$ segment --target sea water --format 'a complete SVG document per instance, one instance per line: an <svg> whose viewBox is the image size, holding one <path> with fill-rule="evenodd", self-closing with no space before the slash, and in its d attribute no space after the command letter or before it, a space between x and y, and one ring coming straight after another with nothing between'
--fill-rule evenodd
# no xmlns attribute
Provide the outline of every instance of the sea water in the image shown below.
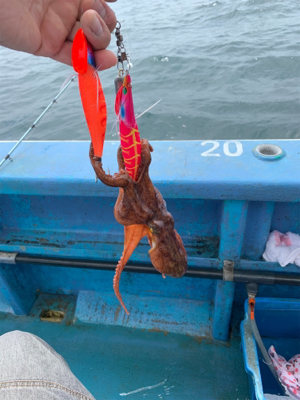
<svg viewBox="0 0 300 400"><path fill-rule="evenodd" d="M232 139L300 138L299 89L300 79L299 20L299 4L293 0L222 0L218 1L200 0L138 1L121 0L110 4L122 25L124 43L133 63L131 73L133 88L135 111L138 115L159 100L159 104L138 119L141 136L153 140ZM65 79L73 73L72 68L49 59L30 55L0 47L0 140L15 140L21 136L60 90ZM74 81L30 135L31 140L73 140L90 139L83 113L78 88L78 83ZM110 140L118 139L114 109L114 78L118 75L115 67L99 73L108 106L108 124L106 138ZM116 51L115 38L113 34L109 49Z"/></svg>

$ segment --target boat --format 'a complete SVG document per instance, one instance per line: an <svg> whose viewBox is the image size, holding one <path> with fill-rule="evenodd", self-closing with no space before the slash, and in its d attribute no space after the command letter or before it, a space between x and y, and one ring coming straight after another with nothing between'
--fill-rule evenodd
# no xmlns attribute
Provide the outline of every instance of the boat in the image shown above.
<svg viewBox="0 0 300 400"><path fill-rule="evenodd" d="M300 316L299 301L299 267L290 263L284 269L276 262L266 262L262 257L269 234L273 231L300 233L300 215L299 164L300 140L150 141L154 149L150 171L152 181L162 194L175 221L175 226L182 238L188 257L188 269L184 277L162 279L150 263L148 242L143 239L121 276L120 291L130 314L124 312L113 291L114 270L123 250L123 227L114 220L113 210L119 190L95 181L95 175L88 156L89 141L24 141L15 151L12 162L7 160L0 170L0 335L15 330L30 332L42 338L63 356L76 376L97 399L116 399L125 395L135 399L200 399L211 400L264 399L264 387L248 389L248 376L253 383L260 372L257 362L255 372L246 362L248 351L257 351L254 342L247 347L252 334L239 326L248 314L243 307L248 302L247 285L254 283L258 285L257 304L267 299L268 305L280 302L280 311L285 300L293 303L296 317ZM112 172L117 171L116 155L119 142L107 141L104 146L103 165ZM7 154L15 142L1 141L0 154ZM294 351L300 353L300 340L294 340ZM300 325L293 326L294 335L300 333Z"/></svg>

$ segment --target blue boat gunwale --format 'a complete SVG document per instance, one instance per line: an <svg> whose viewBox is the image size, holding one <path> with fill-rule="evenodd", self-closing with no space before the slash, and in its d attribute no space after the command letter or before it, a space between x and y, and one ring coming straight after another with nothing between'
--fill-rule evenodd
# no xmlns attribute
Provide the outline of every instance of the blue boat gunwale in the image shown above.
<svg viewBox="0 0 300 400"><path fill-rule="evenodd" d="M245 140L241 142L244 148L243 153L237 157L228 157L221 153L219 157L201 156L205 148L201 145L207 141L156 141L152 155L153 161L150 167L150 175L154 183L166 198L190 198L217 199L221 200L230 199L255 201L300 202L300 193L297 189L300 179L295 173L299 159L300 145L300 140L284 141L271 141L280 143L287 155L278 161L268 162L259 159L252 154L253 144L261 143L266 141L255 140L251 141ZM0 168L0 184L5 183L1 188L1 193L29 194L27 195L39 194L50 195L58 192L62 195L70 194L80 196L116 196L117 189L95 184L93 171L88 157L89 145L90 141L25 141L14 153L14 163L7 162ZM104 148L103 165L111 171L117 171L116 152L120 142L106 141ZM0 151L9 151L11 142L0 142ZM227 141L209 141L223 145Z"/></svg>

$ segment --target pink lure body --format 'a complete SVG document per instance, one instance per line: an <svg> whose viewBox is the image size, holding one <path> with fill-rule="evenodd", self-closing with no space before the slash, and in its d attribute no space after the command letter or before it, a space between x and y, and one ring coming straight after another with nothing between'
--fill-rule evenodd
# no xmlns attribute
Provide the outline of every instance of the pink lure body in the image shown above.
<svg viewBox="0 0 300 400"><path fill-rule="evenodd" d="M141 141L137 123L135 118L133 101L132 92L131 79L130 75L125 75L124 81L117 94L115 105L115 111L119 120L119 124L121 147L126 169L128 173L135 182L138 178L138 169L141 159Z"/></svg>

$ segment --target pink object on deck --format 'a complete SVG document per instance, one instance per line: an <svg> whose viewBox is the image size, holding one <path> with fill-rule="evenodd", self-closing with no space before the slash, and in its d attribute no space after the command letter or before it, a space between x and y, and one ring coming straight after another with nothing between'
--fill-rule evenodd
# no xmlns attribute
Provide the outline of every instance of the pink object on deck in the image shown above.
<svg viewBox="0 0 300 400"><path fill-rule="evenodd" d="M286 390L286 392L292 399L300 400L300 354L294 356L288 361L283 357L278 355L275 350L274 346L271 346L268 351L272 362L279 378Z"/></svg>

